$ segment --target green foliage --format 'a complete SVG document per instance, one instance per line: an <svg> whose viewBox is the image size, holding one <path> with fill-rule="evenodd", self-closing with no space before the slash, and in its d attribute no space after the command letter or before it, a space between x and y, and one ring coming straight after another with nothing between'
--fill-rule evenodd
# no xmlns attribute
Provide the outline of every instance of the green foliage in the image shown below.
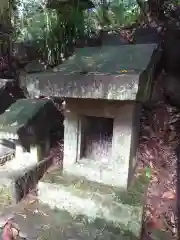
<svg viewBox="0 0 180 240"><path fill-rule="evenodd" d="M25 0L18 4L14 14L14 26L16 30L16 42L25 42L30 41L34 43L39 49L43 54L49 65L56 65L60 63L64 55L68 54L69 49L73 44L76 38L84 32L83 20L83 16L78 8L73 8L67 4L62 6L61 9L48 9L40 2L35 1L27 2Z"/></svg>
<svg viewBox="0 0 180 240"><path fill-rule="evenodd" d="M121 27L122 26L126 26L131 24L137 21L140 15L140 10L136 2L130 3L125 3L121 0L113 0L112 2L108 4L108 8L106 9L106 13L104 17L103 15L105 10L104 9L102 5L103 4L97 4L97 2L95 6L97 7L93 10L87 11L86 16L86 21L89 25L87 26L94 31L98 29L106 28L117 29Z"/></svg>
<svg viewBox="0 0 180 240"><path fill-rule="evenodd" d="M61 63L62 59L66 57L69 53L73 51L73 46L77 38L87 38L97 36L99 29L106 28L117 29L123 25L128 25L136 21L139 16L139 9L135 3L131 4L126 3L126 4L119 0L115 0L110 3L105 1L95 1L95 8L90 10L82 11L77 4L75 7L69 4L63 5L58 9L47 9L43 1L39 0L22 0L16 3L16 7L14 9L14 26L16 30L16 36L15 40L18 42L25 42L30 41L36 45L36 46L42 54L48 65L57 65Z"/></svg>
<svg viewBox="0 0 180 240"><path fill-rule="evenodd" d="M125 26L133 23L138 20L140 13L140 11L138 5L135 3L134 3L130 5L125 5L122 1L114 0L111 6L112 24L118 27L124 25L126 25Z"/></svg>

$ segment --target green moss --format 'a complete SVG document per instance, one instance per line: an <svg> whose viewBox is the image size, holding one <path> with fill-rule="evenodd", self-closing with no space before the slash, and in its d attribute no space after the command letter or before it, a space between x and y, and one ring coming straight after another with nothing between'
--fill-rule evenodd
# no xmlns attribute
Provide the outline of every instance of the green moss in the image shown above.
<svg viewBox="0 0 180 240"><path fill-rule="evenodd" d="M4 209L4 207L6 207L12 204L13 200L12 199L11 191L9 187L3 186L4 187L0 188L0 209Z"/></svg>
<svg viewBox="0 0 180 240"><path fill-rule="evenodd" d="M35 114L39 111L39 109L43 107L49 100L39 100L21 99L19 100L18 100L7 109L4 113L5 114L0 115L0 131L7 132L16 133L19 128L27 124L27 122L33 118Z"/></svg>

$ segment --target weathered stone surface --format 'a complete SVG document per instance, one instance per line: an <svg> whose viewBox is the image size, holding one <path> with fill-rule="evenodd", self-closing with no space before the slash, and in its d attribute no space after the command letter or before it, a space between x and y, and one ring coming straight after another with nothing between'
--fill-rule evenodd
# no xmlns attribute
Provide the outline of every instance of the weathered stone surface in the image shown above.
<svg viewBox="0 0 180 240"><path fill-rule="evenodd" d="M0 217L0 227L4 226L8 219L13 217L14 222L19 225L20 231L20 235L27 239L43 239L62 240L73 239L80 240L84 239L91 240L100 240L104 239L109 240L138 240L141 238L135 236L134 232L130 228L126 231L119 224L113 225L112 223L100 218L92 219L94 218L88 218L81 213L78 215L71 214L67 211L58 209L57 207L53 209L45 204L43 204L38 201L33 201L30 197L30 201L21 201L18 205L11 207L3 208ZM171 235L163 229L164 230L155 230L159 233L153 234L154 239L161 240L167 240L171 239ZM47 191L47 196L51 195L49 194L52 188ZM127 218L124 219L119 217L119 219L125 222ZM135 199L130 194L130 199ZM60 196L60 190L57 195ZM86 207L90 209L89 205ZM64 203L68 201L65 200ZM96 206L98 206L99 201ZM140 229L135 229L138 231ZM98 192L95 194L98 195Z"/></svg>
<svg viewBox="0 0 180 240"><path fill-rule="evenodd" d="M54 121L56 121L56 117L59 117L59 113L51 100L45 99L38 100L26 99L21 99L16 102L1 115L0 116L0 139L13 139L17 140L15 144L15 158L20 159L26 158L24 154L30 154L33 161L37 161L44 157L49 151L49 140L50 130L52 129ZM26 151L25 153L24 148Z"/></svg>
<svg viewBox="0 0 180 240"><path fill-rule="evenodd" d="M110 224L117 227L122 235L121 239L134 239L139 238L141 232L142 222L142 211L144 202L144 198L149 179L143 174L135 178L134 184L129 188L128 192L122 191L118 188L111 187L88 181L83 178L78 178L71 175L62 175L61 171L53 171L45 175L43 179L39 184L39 194L38 194L40 201L54 208L67 211L75 218L79 216L86 216L88 222L97 223L98 220L105 221L108 226ZM134 236L133 238L129 235Z"/></svg>
<svg viewBox="0 0 180 240"><path fill-rule="evenodd" d="M137 45L128 45L116 47L109 46L89 48L85 48L77 51L77 53L52 71L47 71L43 73L35 74L30 74L21 79L21 84L27 88L31 96L43 94L44 95L62 97L87 98L117 100L135 100L138 98L144 100L148 99L151 93L152 82L155 66L158 60L157 53L155 50L157 44L139 44Z"/></svg>
<svg viewBox="0 0 180 240"><path fill-rule="evenodd" d="M64 132L64 154L63 167L66 172L87 178L89 180L95 181L106 184L121 187L126 189L131 179L134 168L136 164L136 152L139 134L139 123L141 108L141 104L133 101L125 102L118 101L96 100L68 99L65 111ZM97 161L94 159L84 158L80 153L84 145L84 140L80 137L84 134L83 125L83 116L92 116L109 118L113 118L112 149L107 162L104 162L102 157Z"/></svg>
<svg viewBox="0 0 180 240"><path fill-rule="evenodd" d="M48 122L42 121L44 117L46 121L47 120L50 119L50 113L52 113L55 108L51 100L45 99L36 100L30 99L20 99L10 106L4 113L5 114L0 115L0 133L2 134L4 133L8 135L8 137L13 139L13 138L17 139L20 137L21 133L22 132L28 136L39 135L43 135L47 131L48 133L48 126L50 129L51 121ZM7 134L15 134L14 135L14 137L10 135ZM47 124L46 128L43 127Z"/></svg>
<svg viewBox="0 0 180 240"><path fill-rule="evenodd" d="M17 203L18 202L29 193L30 190L32 190L36 189L37 184L39 180L43 177L44 174L51 165L53 159L48 158L42 161L37 164L28 162L27 158L23 165L22 161L21 164L14 159L10 161L5 163L0 169L0 204L8 205L12 205Z"/></svg>

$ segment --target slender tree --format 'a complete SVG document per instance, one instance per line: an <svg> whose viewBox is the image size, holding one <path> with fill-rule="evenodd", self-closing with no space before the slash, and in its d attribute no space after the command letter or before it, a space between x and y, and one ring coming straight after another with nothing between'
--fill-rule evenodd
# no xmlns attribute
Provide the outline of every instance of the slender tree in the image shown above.
<svg viewBox="0 0 180 240"><path fill-rule="evenodd" d="M12 46L11 41L12 37L11 32L12 34L11 16L11 6L12 2L5 0L1 0L0 3L0 51L1 61L1 65L3 65L3 63L6 63L9 68L11 68L12 60L11 62L12 50Z"/></svg>

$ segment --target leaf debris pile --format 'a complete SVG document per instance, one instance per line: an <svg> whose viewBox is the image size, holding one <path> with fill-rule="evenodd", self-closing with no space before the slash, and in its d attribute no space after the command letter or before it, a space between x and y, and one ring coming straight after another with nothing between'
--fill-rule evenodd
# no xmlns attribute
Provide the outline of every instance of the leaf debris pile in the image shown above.
<svg viewBox="0 0 180 240"><path fill-rule="evenodd" d="M177 178L176 174L177 162L177 158L175 152L178 142L179 131L177 127L180 119L180 111L166 103L163 98L163 92L162 88L159 88L159 93L162 97L162 100L153 105L144 107L142 113L140 135L140 143L138 153L139 165L139 169L147 167L151 170L151 178L147 194L143 223L143 240L150 239L154 239L154 232L161 231L170 236L170 239L177 239L177 227L176 204L176 186ZM162 81L163 79L158 80Z"/></svg>

